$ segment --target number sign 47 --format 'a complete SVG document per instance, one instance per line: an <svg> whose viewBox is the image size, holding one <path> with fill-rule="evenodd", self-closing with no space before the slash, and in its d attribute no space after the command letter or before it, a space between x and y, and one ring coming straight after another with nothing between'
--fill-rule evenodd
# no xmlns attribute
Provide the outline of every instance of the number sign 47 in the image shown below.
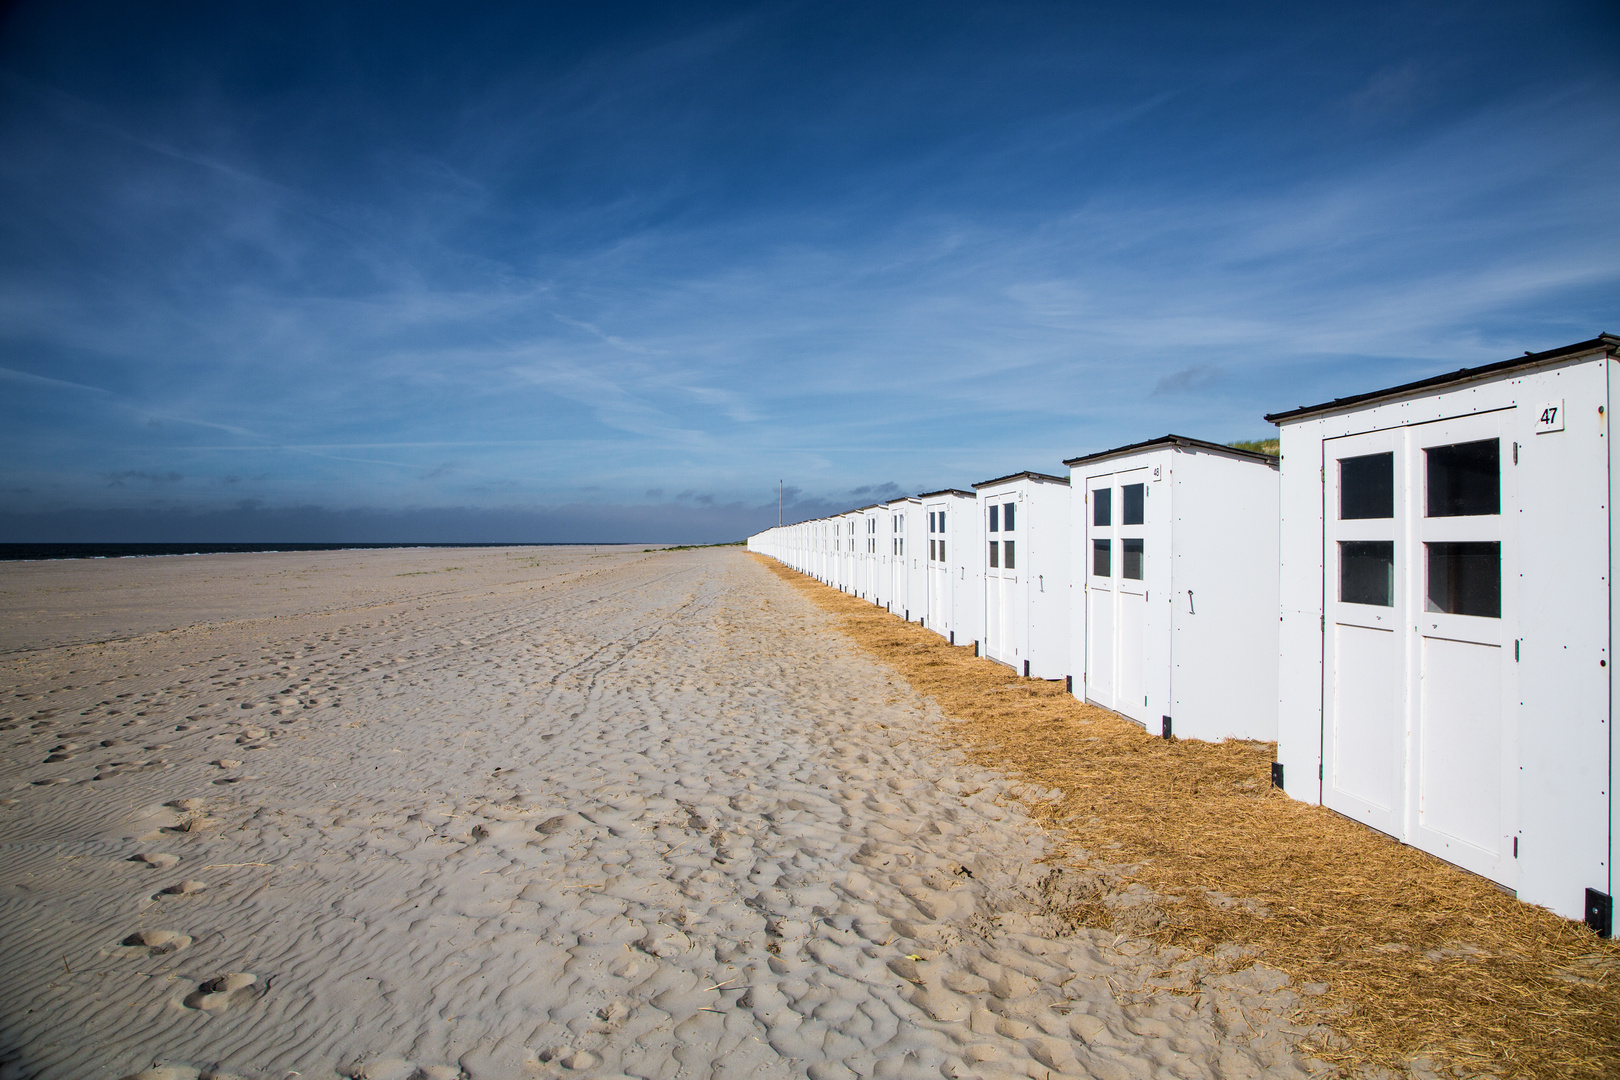
<svg viewBox="0 0 1620 1080"><path fill-rule="evenodd" d="M1560 432L1564 430L1564 404L1561 399L1556 401L1547 401L1535 406L1535 423L1534 430L1536 434L1555 432Z"/></svg>

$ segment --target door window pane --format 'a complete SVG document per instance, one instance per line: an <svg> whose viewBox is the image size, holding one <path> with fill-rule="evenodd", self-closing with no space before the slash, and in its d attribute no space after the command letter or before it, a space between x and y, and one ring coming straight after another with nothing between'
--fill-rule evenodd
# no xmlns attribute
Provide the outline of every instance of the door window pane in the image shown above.
<svg viewBox="0 0 1620 1080"><path fill-rule="evenodd" d="M1098 526L1111 526L1111 500L1112 490L1106 488L1092 491L1093 507L1093 525Z"/></svg>
<svg viewBox="0 0 1620 1080"><path fill-rule="evenodd" d="M1392 607L1394 541L1340 541L1340 583L1339 598L1341 602Z"/></svg>
<svg viewBox="0 0 1620 1080"><path fill-rule="evenodd" d="M945 540L941 539L939 542L939 561L943 562L946 560L945 547Z"/></svg>
<svg viewBox="0 0 1620 1080"><path fill-rule="evenodd" d="M931 534L937 532L935 526L936 518L934 512L930 512L928 519L929 523L928 530Z"/></svg>
<svg viewBox="0 0 1620 1080"><path fill-rule="evenodd" d="M1427 542L1427 572L1426 609L1430 611L1490 618L1501 618L1501 542Z"/></svg>
<svg viewBox="0 0 1620 1080"><path fill-rule="evenodd" d="M941 510L938 514L938 531L942 533L945 531L946 512Z"/></svg>
<svg viewBox="0 0 1620 1080"><path fill-rule="evenodd" d="M999 532L999 506L995 504L990 504L988 512L989 532Z"/></svg>
<svg viewBox="0 0 1620 1080"><path fill-rule="evenodd" d="M936 540L930 537L929 544L929 561L936 561Z"/></svg>
<svg viewBox="0 0 1620 1080"><path fill-rule="evenodd" d="M1009 540L1003 542L1004 552L1004 566L1008 569L1015 569L1015 545L1014 541Z"/></svg>
<svg viewBox="0 0 1620 1080"><path fill-rule="evenodd" d="M1340 518L1344 520L1393 518L1393 452L1339 459Z"/></svg>
<svg viewBox="0 0 1620 1080"><path fill-rule="evenodd" d="M1122 539L1122 577L1131 580L1144 580L1144 541L1140 539Z"/></svg>
<svg viewBox="0 0 1620 1080"><path fill-rule="evenodd" d="M1122 525L1139 525L1144 523L1145 486L1140 484L1122 486Z"/></svg>
<svg viewBox="0 0 1620 1080"><path fill-rule="evenodd" d="M993 568L999 568L999 543L992 540L989 544L989 566Z"/></svg>
<svg viewBox="0 0 1620 1080"><path fill-rule="evenodd" d="M1111 540L1093 540L1093 555L1092 572L1095 577L1111 577Z"/></svg>
<svg viewBox="0 0 1620 1080"><path fill-rule="evenodd" d="M1003 506L1003 531L1014 531L1015 523L1015 504L1008 503Z"/></svg>
<svg viewBox="0 0 1620 1080"><path fill-rule="evenodd" d="M1499 439L1425 448L1427 467L1427 515L1433 517L1496 515L1500 513Z"/></svg>

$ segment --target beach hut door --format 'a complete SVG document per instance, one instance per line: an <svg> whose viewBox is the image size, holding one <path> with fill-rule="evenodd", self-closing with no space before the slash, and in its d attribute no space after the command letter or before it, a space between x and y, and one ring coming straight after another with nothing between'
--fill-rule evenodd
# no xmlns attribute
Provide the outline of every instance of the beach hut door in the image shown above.
<svg viewBox="0 0 1620 1080"><path fill-rule="evenodd" d="M1509 410L1327 441L1323 473L1325 536L1323 803L1505 886L1516 884L1511 841L1517 828L1516 660L1517 547L1504 522L1516 519Z"/></svg>
<svg viewBox="0 0 1620 1080"><path fill-rule="evenodd" d="M1517 829L1517 588L1516 534L1503 525L1518 520L1510 409L1411 428L1413 624L1417 632L1407 690L1416 716L1410 746L1408 837L1412 844L1509 887L1517 885L1512 841Z"/></svg>
<svg viewBox="0 0 1620 1080"><path fill-rule="evenodd" d="M1404 531L1405 501L1397 475L1403 471L1402 433L1394 430L1327 441L1324 470L1325 584L1324 668L1323 803L1387 834L1402 835L1404 752L1404 640L1400 607L1405 588Z"/></svg>
<svg viewBox="0 0 1620 1080"><path fill-rule="evenodd" d="M1147 615L1147 559L1155 554L1146 550L1147 520L1153 509L1148 505L1148 469L1090 478L1088 485L1087 620L1087 698L1145 724L1150 710L1146 695L1145 643Z"/></svg>

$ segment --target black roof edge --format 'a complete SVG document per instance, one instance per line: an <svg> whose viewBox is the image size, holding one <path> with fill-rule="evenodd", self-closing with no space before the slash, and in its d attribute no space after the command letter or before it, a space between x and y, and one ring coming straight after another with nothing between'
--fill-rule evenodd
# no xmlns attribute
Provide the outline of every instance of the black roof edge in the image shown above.
<svg viewBox="0 0 1620 1080"><path fill-rule="evenodd" d="M1602 351L1614 356L1620 349L1620 338L1605 332L1593 339L1537 353L1527 352L1523 356L1475 368L1465 368L1424 379L1388 388L1342 398L1319 404L1266 415L1263 419L1274 424L1350 407L1374 400L1399 397L1436 387L1486 378L1519 369L1532 367L1584 353Z"/></svg>
<svg viewBox="0 0 1620 1080"><path fill-rule="evenodd" d="M1184 436L1168 434L1161 437L1065 460L1063 465L1070 467L1142 450L1163 446L1195 448L1272 465L1278 464L1278 456Z"/></svg>
<svg viewBox="0 0 1620 1080"><path fill-rule="evenodd" d="M973 484L974 490L1008 481L1025 478L1050 481L1067 485L1070 481L1066 478L1027 470L1012 474Z"/></svg>
<svg viewBox="0 0 1620 1080"><path fill-rule="evenodd" d="M967 497L975 497L974 492L951 488L948 488L935 491L921 493L918 497L923 499L947 495L955 495Z"/></svg>

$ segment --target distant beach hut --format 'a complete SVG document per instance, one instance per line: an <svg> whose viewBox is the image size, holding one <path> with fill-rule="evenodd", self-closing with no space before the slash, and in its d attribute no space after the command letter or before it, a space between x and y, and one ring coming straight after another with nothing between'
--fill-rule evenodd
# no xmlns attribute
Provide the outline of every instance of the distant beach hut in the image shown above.
<svg viewBox="0 0 1620 1080"><path fill-rule="evenodd" d="M920 498L927 526L926 575L927 609L924 625L945 637L952 644L964 645L980 641L983 633L983 594L977 497L974 493L957 489L943 489L923 494Z"/></svg>
<svg viewBox="0 0 1620 1080"><path fill-rule="evenodd" d="M1276 738L1278 477L1276 458L1173 434L1158 439L1070 459L1072 564L1070 669L1074 695L1120 713L1160 733L1213 741L1232 737L1270 740Z"/></svg>
<svg viewBox="0 0 1620 1080"><path fill-rule="evenodd" d="M1011 666L1022 675L1048 679L1065 678L1068 664L1070 482L1064 478L1027 471L975 484L983 539L979 556L984 578L984 655Z"/></svg>
<svg viewBox="0 0 1620 1080"><path fill-rule="evenodd" d="M1620 828L1614 791L1614 678L1609 664L1617 598L1611 579L1616 457L1610 436L1612 387L1620 377L1620 338L1605 335L1590 341L1273 415L1281 436L1281 668L1279 760L1287 793L1328 807L1516 891L1520 898L1612 933L1613 845Z"/></svg>

